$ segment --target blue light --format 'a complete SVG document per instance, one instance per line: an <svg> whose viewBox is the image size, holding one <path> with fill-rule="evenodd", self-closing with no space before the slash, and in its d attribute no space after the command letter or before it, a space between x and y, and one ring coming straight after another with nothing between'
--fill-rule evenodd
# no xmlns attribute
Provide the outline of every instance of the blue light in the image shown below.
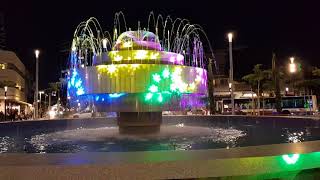
<svg viewBox="0 0 320 180"><path fill-rule="evenodd" d="M126 94L124 93L112 93L114 94L109 94L109 97L112 98L118 98Z"/></svg>
<svg viewBox="0 0 320 180"><path fill-rule="evenodd" d="M83 82L79 75L80 74L78 74L76 69L73 69L72 72L71 77L68 82L68 94L71 96L77 96L85 94L85 88L83 86Z"/></svg>
<svg viewBox="0 0 320 180"><path fill-rule="evenodd" d="M103 101L106 99L102 98L102 102Z"/></svg>
<svg viewBox="0 0 320 180"><path fill-rule="evenodd" d="M95 100L98 101L100 97L98 95L97 97L96 95Z"/></svg>
<svg viewBox="0 0 320 180"><path fill-rule="evenodd" d="M76 93L77 95L81 95L84 94L84 89L82 87L78 89Z"/></svg>

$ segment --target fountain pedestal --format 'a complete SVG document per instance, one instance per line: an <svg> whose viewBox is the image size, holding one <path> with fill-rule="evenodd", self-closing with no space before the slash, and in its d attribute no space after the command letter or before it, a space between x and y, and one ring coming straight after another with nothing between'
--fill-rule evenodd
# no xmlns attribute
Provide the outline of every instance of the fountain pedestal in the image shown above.
<svg viewBox="0 0 320 180"><path fill-rule="evenodd" d="M119 132L122 134L141 134L154 133L158 133L160 130L160 126L162 122L162 112L119 112L118 116L118 120L117 120L119 128Z"/></svg>

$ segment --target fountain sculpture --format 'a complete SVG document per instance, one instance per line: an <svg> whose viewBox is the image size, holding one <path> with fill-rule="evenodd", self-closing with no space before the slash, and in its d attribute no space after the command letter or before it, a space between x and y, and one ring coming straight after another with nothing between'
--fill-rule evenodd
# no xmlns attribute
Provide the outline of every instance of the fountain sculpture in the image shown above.
<svg viewBox="0 0 320 180"><path fill-rule="evenodd" d="M70 105L79 109L88 108L97 112L118 112L118 122L120 133L143 133L159 131L162 118L162 111L177 111L192 107L196 108L205 106L205 99L208 95L207 88L207 74L206 67L208 61L205 56L202 42L200 38L201 33L206 37L199 25L190 24L188 20L180 19L172 20L169 16L164 20L160 14L155 21L154 13L150 13L147 28L141 29L140 22L136 31L127 28L123 14L119 11L115 17L113 35L108 32L103 32L99 23L94 17L80 23L75 31L71 49L68 77L68 98ZM119 23L122 16L124 27ZM124 32L120 31L124 28ZM211 46L209 42L210 51Z"/></svg>

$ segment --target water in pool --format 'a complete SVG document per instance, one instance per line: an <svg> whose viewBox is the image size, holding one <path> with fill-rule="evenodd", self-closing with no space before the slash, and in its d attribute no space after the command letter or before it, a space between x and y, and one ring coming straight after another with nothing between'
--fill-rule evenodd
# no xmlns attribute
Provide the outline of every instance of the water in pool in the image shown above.
<svg viewBox="0 0 320 180"><path fill-rule="evenodd" d="M161 126L161 130L159 134L139 135L123 135L118 133L118 128L113 125L104 127L90 128L84 128L80 127L75 129L65 130L52 130L51 132L39 129L26 133L8 133L0 135L0 153L10 152L43 153L65 153L88 152L117 152L140 151L178 150L214 149L219 148L229 148L245 146L282 143L291 143L305 141L316 140L320 140L320 134L314 132L319 132L319 128L310 128L306 127L300 128L292 128L265 126L254 124L228 125L222 124L210 124L178 123L172 124L173 123Z"/></svg>

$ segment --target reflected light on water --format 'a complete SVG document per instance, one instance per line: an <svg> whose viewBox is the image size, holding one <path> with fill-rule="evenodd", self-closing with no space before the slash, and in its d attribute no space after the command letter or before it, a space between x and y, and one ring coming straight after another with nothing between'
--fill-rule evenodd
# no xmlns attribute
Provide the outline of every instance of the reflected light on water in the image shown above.
<svg viewBox="0 0 320 180"><path fill-rule="evenodd" d="M45 134L35 135L31 137L29 142L37 152L45 152L50 149L65 147L66 151L71 150L72 152L87 151L95 151L97 147L99 151L112 151L109 147L116 147L118 151L131 151L131 148L141 150L159 150L163 149L168 150L185 150L201 148L201 143L205 144L210 143L220 143L225 144L231 147L234 147L238 138L247 135L242 131L231 128L201 127L202 126L189 126L182 123L174 125L162 126L160 133L155 134L133 135L118 134L118 127L85 128L80 128L72 130L68 130Z"/></svg>

